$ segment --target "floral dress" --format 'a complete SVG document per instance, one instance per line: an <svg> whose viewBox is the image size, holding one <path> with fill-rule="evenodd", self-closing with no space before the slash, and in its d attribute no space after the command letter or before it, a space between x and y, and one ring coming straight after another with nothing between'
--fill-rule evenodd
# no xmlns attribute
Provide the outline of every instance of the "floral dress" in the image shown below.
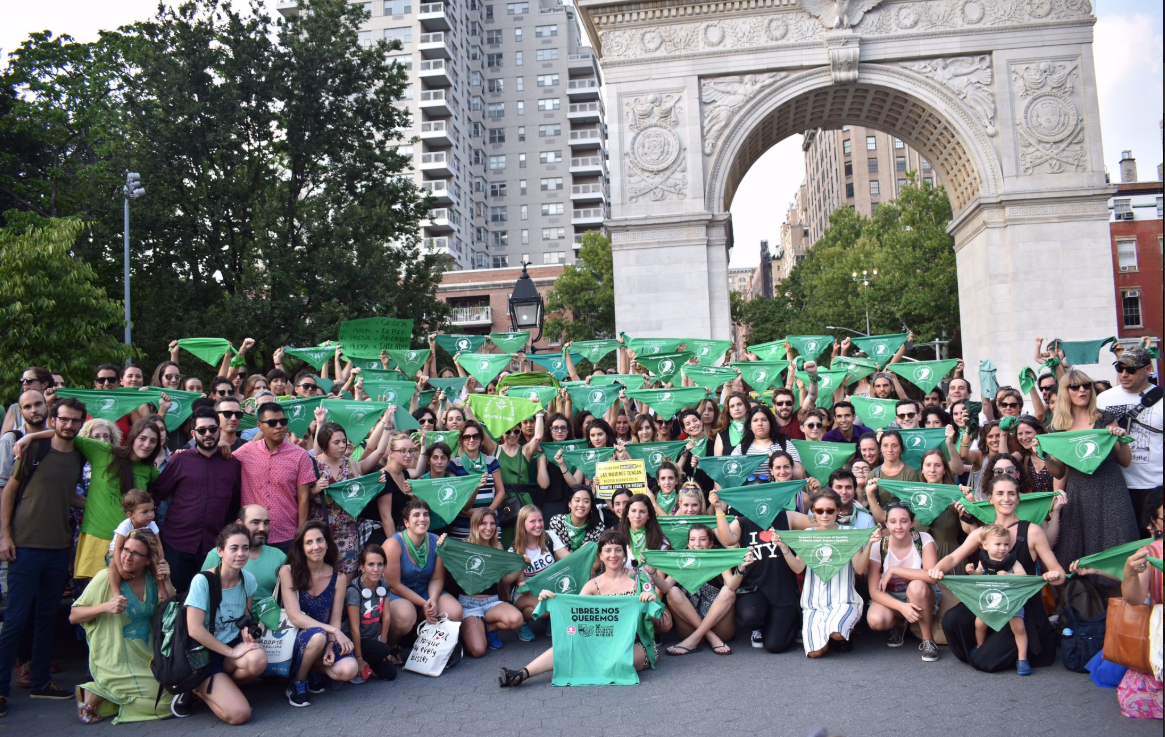
<svg viewBox="0 0 1165 737"><path fill-rule="evenodd" d="M338 555L337 566L340 572L350 576L356 571L358 552L358 522L354 517L337 504L333 498L323 492L310 498L308 519L322 520L329 526ZM344 457L340 463L338 475L334 475L326 464L317 461L318 473L330 483L337 483L353 478L356 474L349 458Z"/></svg>

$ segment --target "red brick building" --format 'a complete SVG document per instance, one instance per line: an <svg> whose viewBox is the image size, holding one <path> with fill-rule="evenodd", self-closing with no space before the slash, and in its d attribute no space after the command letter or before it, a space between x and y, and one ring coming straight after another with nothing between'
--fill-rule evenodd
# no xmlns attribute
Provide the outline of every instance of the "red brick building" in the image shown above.
<svg viewBox="0 0 1165 737"><path fill-rule="evenodd" d="M522 270L518 268L478 269L446 272L438 289L437 297L451 306L450 331L467 334L487 334L491 332L504 332L511 329L508 299ZM526 270L544 301L549 290L563 271L563 265L532 265ZM550 351L552 347L544 338L535 344L538 352Z"/></svg>
<svg viewBox="0 0 1165 737"><path fill-rule="evenodd" d="M1164 329L1163 320L1162 236L1163 232L1162 205L1163 186L1161 181L1136 182L1135 162L1127 155L1122 162L1122 182L1111 202L1112 210L1110 225L1119 336L1123 342L1131 342L1146 336L1160 340Z"/></svg>

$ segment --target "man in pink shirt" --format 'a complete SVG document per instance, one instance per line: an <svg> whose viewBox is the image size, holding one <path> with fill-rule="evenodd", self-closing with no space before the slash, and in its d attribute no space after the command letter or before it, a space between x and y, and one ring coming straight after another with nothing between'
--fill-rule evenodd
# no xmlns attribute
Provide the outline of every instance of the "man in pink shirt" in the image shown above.
<svg viewBox="0 0 1165 737"><path fill-rule="evenodd" d="M269 510L271 521L268 544L286 553L299 527L306 521L310 489L317 479L308 452L287 440L288 421L282 406L274 401L259 405L257 415L260 437L244 445L232 454L242 465L242 482L241 497L242 505L259 504Z"/></svg>

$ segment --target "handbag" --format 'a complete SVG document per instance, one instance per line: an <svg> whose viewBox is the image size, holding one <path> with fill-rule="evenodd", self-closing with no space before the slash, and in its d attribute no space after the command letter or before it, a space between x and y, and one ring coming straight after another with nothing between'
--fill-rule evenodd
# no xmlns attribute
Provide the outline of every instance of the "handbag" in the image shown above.
<svg viewBox="0 0 1165 737"><path fill-rule="evenodd" d="M299 629L291 623L285 608L281 606L281 589L278 579L270 599L278 607L279 617L278 626L273 629L266 628L258 642L266 654L267 662L263 675L286 678L290 677L290 671Z"/></svg>
<svg viewBox="0 0 1165 737"><path fill-rule="evenodd" d="M1104 659L1144 673L1153 673L1150 657L1150 621L1153 607L1144 604L1134 605L1128 603L1122 598L1110 598L1108 608L1104 646Z"/></svg>
<svg viewBox="0 0 1165 737"><path fill-rule="evenodd" d="M431 677L439 677L444 670L459 641L460 622L451 621L442 613L434 624L423 620L417 627L417 639L403 668L407 671Z"/></svg>
<svg viewBox="0 0 1165 737"><path fill-rule="evenodd" d="M501 527L515 524L517 520L518 514L523 505L522 501L518 495L507 492L501 504L497 509L498 518L497 521L498 526Z"/></svg>

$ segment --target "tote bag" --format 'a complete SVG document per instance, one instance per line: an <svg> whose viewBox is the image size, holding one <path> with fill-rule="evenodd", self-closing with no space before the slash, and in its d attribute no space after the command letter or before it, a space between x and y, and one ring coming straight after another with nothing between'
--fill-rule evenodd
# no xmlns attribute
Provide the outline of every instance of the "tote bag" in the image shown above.
<svg viewBox="0 0 1165 737"><path fill-rule="evenodd" d="M290 677L290 671L298 630L291 622L285 608L280 605L281 597L280 585L277 581L268 606L273 605L279 609L279 625L273 629L266 628L259 642L267 657L267 665L263 676ZM256 608L267 602L255 602Z"/></svg>
<svg viewBox="0 0 1165 737"><path fill-rule="evenodd" d="M431 677L436 677L441 675L458 643L460 622L449 621L443 613L434 624L423 621L417 626L417 638L403 670Z"/></svg>

